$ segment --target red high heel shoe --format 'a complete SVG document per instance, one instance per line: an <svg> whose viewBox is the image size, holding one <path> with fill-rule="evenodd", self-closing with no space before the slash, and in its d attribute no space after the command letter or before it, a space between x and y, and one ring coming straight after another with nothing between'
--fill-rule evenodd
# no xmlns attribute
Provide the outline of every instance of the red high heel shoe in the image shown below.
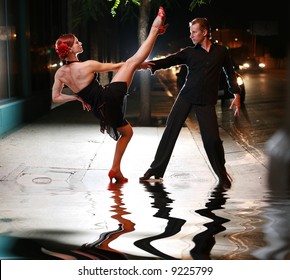
<svg viewBox="0 0 290 280"><path fill-rule="evenodd" d="M166 16L165 12L162 6L159 7L158 15L163 21L163 25L164 23ZM161 34L165 33L166 29L168 28L169 24L168 24L161 26L159 29L159 34Z"/></svg>
<svg viewBox="0 0 290 280"><path fill-rule="evenodd" d="M128 179L123 176L120 172L116 172L112 170L110 170L108 174L109 177L111 182L112 182L114 178L116 181L116 182L120 183L124 183L128 182Z"/></svg>

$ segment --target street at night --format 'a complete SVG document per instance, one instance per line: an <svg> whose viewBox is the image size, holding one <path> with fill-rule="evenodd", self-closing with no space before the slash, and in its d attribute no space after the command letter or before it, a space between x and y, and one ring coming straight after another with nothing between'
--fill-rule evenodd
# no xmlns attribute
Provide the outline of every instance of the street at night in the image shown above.
<svg viewBox="0 0 290 280"><path fill-rule="evenodd" d="M289 34L289 2L278 0L270 5L264 1L198 0L159 1L141 0L118 1L64 0L35 1L0 0L0 204L0 249L1 279L90 279L95 276L115 278L126 276L166 279L184 278L188 276L228 280L234 277L270 279L289 272L287 261L290 257L290 163ZM58 262L61 260L75 260L79 262Z"/></svg>

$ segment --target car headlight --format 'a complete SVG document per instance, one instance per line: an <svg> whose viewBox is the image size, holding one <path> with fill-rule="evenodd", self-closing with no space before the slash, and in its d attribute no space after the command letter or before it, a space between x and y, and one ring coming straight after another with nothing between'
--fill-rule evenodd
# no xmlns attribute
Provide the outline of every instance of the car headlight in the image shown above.
<svg viewBox="0 0 290 280"><path fill-rule="evenodd" d="M247 69L250 68L250 64L249 63L245 63L242 65L243 69Z"/></svg>
<svg viewBox="0 0 290 280"><path fill-rule="evenodd" d="M265 66L265 63L259 63L259 67L261 68L265 68L266 64Z"/></svg>
<svg viewBox="0 0 290 280"><path fill-rule="evenodd" d="M243 85L243 80L239 75L237 78L237 82L239 86Z"/></svg>

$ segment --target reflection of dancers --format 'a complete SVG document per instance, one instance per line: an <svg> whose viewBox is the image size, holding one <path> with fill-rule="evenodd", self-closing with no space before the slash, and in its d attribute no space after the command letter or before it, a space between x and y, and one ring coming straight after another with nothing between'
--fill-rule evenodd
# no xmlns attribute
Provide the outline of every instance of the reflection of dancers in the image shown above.
<svg viewBox="0 0 290 280"><path fill-rule="evenodd" d="M153 236L141 239L134 242L134 245L142 249L163 259L172 259L170 260L177 259L164 253L158 250L151 245L151 241L152 242L156 240L161 239L175 235L179 232L186 221L182 219L170 217L170 211L173 209L167 206L174 201L168 197L168 192L165 191L162 183L157 182L151 185L149 182L142 182L146 188L148 192L150 192L155 201L152 203L152 207L158 209L157 213L153 216L161 218L169 220L165 228L163 233Z"/></svg>
<svg viewBox="0 0 290 280"><path fill-rule="evenodd" d="M217 186L212 192L208 203L205 204L206 208L194 211L202 216L203 216L212 220L212 221L203 225L208 229L194 236L193 241L195 243L195 247L190 251L191 256L195 259L211 259L210 254L212 249L215 244L215 235L227 229L222 224L231 221L227 219L216 215L212 212L214 210L223 209L222 205L223 206L226 202L227 198L225 194L226 190L227 189Z"/></svg>
<svg viewBox="0 0 290 280"><path fill-rule="evenodd" d="M128 259L127 255L117 250L113 249L109 246L109 243L116 239L121 235L135 230L135 224L122 216L130 213L125 211L122 200L123 195L121 190L123 185L119 183L109 183L108 189L113 193L112 197L115 203L111 206L112 210L115 214L111 216L118 221L118 228L111 231L103 232L96 241L82 245L82 246L73 248L73 246L61 244L57 242L46 240L33 240L10 237L5 237L6 243L10 245L2 251L0 257L18 258L25 259L39 259L43 260L45 259L84 260L124 260ZM65 234L62 232L55 232L56 235ZM43 235L49 233L44 231Z"/></svg>
<svg viewBox="0 0 290 280"><path fill-rule="evenodd" d="M107 250L103 248L98 248L94 243L82 245L80 248L73 245L63 244L56 241L45 239L33 239L13 237L0 237L0 243L4 240L6 244L4 248L1 247L0 259L11 259L34 260L104 260L127 259L123 253L112 250ZM43 235L48 234L54 234L57 236L66 234L71 235L71 233L67 233L60 231L45 231L39 232ZM96 243L97 244L100 242L101 238L105 238L117 231L108 232L103 234Z"/></svg>
<svg viewBox="0 0 290 280"><path fill-rule="evenodd" d="M111 217L115 219L119 222L118 228L116 230L105 232L100 235L99 239L92 243L87 244L83 245L81 249L77 252L89 253L93 254L98 252L98 255L105 255L109 259L128 259L126 255L121 252L111 248L109 245L109 243L116 239L121 235L128 232L134 231L135 224L130 221L130 220L123 218L123 215L130 214L130 213L125 211L126 208L123 207L122 197L123 195L121 191L123 184L119 183L110 183L108 188L113 194L112 198L114 199L115 205L111 206L113 212L117 213Z"/></svg>

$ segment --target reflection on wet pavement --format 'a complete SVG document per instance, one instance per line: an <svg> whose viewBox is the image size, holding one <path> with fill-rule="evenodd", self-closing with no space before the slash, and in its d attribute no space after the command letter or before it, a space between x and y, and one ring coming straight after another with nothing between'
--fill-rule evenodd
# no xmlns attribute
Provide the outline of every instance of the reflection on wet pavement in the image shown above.
<svg viewBox="0 0 290 280"><path fill-rule="evenodd" d="M200 214L200 215L210 219L211 221L204 224L206 230L194 236L193 241L195 246L190 252L193 259L197 259L202 260L207 259L211 259L211 251L216 242L215 239L215 235L227 229L222 225L230 220L217 215L212 211L220 209L224 209L223 206L226 202L227 198L226 193L227 189L217 186L211 193L209 200L205 205L205 208L196 210L196 213Z"/></svg>
<svg viewBox="0 0 290 280"><path fill-rule="evenodd" d="M253 254L255 256L259 259L268 260L284 260L282 259L289 260L290 258L290 194L290 189L282 189L276 185L270 184L269 191L269 195L267 199L268 205L264 210L262 215L266 221L262 229L264 233L265 246L262 246L256 250Z"/></svg>
<svg viewBox="0 0 290 280"><path fill-rule="evenodd" d="M13 185L2 186L1 197L6 205L1 212L0 259L76 259L81 260L104 259L164 259L168 260L183 259L289 259L290 245L290 191L276 191L257 187L256 192L249 193L246 188L242 189L233 187L227 190L206 186L207 182L189 186L179 178L178 184L173 179L171 183L115 184L93 187L82 186L72 187L56 194L55 189L51 189L51 195L47 196L48 189L42 188L27 191L24 187ZM50 208L43 208L44 193L46 194L45 203L55 208L53 213Z"/></svg>
<svg viewBox="0 0 290 280"><path fill-rule="evenodd" d="M168 255L153 247L151 244L152 241L175 235L180 231L182 226L185 224L186 220L178 218L170 217L170 212L172 208L168 207L173 200L168 197L169 192L166 192L162 183L155 183L151 184L148 182L144 182L143 184L148 192L152 194L151 196L154 200L151 207L158 209L157 213L152 216L168 220L167 224L164 229L164 232L157 235L141 239L134 242L134 245L150 253L163 259L169 260L176 259L172 256Z"/></svg>

